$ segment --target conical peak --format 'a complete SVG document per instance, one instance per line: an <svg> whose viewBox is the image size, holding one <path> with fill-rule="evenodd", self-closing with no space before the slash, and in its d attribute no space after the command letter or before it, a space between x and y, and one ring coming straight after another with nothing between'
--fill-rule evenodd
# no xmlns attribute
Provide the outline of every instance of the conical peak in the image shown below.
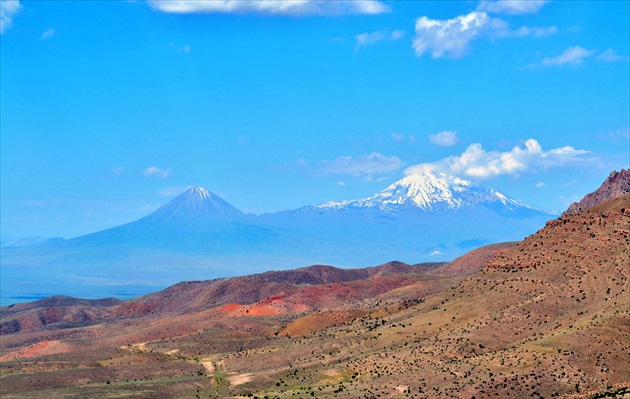
<svg viewBox="0 0 630 399"><path fill-rule="evenodd" d="M420 173L416 173L409 175L395 183L375 196L386 202L400 204L411 204L424 209L432 209L437 203L444 203L451 208L456 208L460 206L461 201L455 198L447 178L428 171Z"/></svg>
<svg viewBox="0 0 630 399"><path fill-rule="evenodd" d="M174 218L189 219L230 220L237 220L243 218L244 214L219 197L202 187L195 186L190 188L186 191L175 198L152 214L152 217L170 219Z"/></svg>

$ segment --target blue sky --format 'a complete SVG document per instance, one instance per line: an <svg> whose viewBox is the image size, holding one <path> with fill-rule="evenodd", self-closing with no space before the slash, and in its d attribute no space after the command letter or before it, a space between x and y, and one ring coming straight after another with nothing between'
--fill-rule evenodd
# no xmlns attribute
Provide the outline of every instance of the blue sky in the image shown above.
<svg viewBox="0 0 630 399"><path fill-rule="evenodd" d="M369 196L408 174L429 168L496 189L537 208L560 211L598 186L612 170L629 167L629 1L365 1L361 2L275 1L1 1L1 231L3 239L34 236L77 236L138 219L192 185L204 186L245 212L264 213L324 202Z"/></svg>

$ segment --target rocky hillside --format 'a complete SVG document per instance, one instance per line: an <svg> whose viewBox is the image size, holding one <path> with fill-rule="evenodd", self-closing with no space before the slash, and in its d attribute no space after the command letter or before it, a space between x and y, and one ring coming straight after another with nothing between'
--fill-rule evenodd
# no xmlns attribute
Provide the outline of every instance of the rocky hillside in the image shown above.
<svg viewBox="0 0 630 399"><path fill-rule="evenodd" d="M588 194L580 201L572 204L565 213L566 214L576 213L589 208L599 203L620 197L626 194L630 193L630 170L621 169L619 172L613 171L600 187L595 192Z"/></svg>

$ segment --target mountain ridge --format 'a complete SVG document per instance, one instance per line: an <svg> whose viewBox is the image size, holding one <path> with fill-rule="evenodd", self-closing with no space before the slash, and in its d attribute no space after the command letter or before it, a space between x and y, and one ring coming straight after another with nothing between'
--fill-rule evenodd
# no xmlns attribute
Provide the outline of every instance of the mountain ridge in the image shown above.
<svg viewBox="0 0 630 399"><path fill-rule="evenodd" d="M76 244L92 247L135 244L143 247L179 250L191 249L196 252L209 250L220 251L234 248L241 240L256 239L264 241L274 236L273 232L267 227L256 223L252 216L245 214L205 188L195 186L190 188L150 214L134 221L104 230L66 240L65 245L71 246ZM230 239L237 244L229 244Z"/></svg>
<svg viewBox="0 0 630 399"><path fill-rule="evenodd" d="M613 171L609 175L598 189L593 192L588 194L578 202L573 203L563 214L563 216L581 211L589 208L605 201L617 198L623 195L630 193L630 169L622 169L619 171Z"/></svg>
<svg viewBox="0 0 630 399"><path fill-rule="evenodd" d="M32 247L10 248L2 250L3 278L0 283L3 293L3 304L16 298L40 292L98 297L120 295L120 286L127 286L131 280L135 296L154 291L156 286L165 287L182 280L200 280L249 274L271 269L291 269L310 264L327 264L345 267L359 267L366 264L381 264L397 259L408 264L449 261L478 246L504 241L516 241L534 232L555 216L532 209L494 190L475 189L461 182L452 187L444 177L426 174L406 177L373 197L371 202L336 210L313 207L262 215L245 214L214 194L200 187L192 187L152 213L136 221L60 242L51 242ZM28 293L16 287L32 287ZM50 292L48 287L59 287Z"/></svg>
<svg viewBox="0 0 630 399"><path fill-rule="evenodd" d="M482 189L473 187L470 182L455 178L451 183L445 176L430 172L410 174L372 196L360 199L339 201L331 201L312 206L308 206L298 209L303 211L318 210L340 210L350 208L369 208L391 213L403 208L415 208L427 212L433 212L441 210L457 210L461 208L471 208L481 204L501 204L508 210L520 208L536 211L535 209L505 195L493 189Z"/></svg>
<svg viewBox="0 0 630 399"><path fill-rule="evenodd" d="M170 219L177 218L183 219L187 221L192 221L199 218L212 222L225 221L229 222L240 221L247 221L250 219L245 214L215 194L202 187L194 186L177 196L172 200L149 215L167 223Z"/></svg>

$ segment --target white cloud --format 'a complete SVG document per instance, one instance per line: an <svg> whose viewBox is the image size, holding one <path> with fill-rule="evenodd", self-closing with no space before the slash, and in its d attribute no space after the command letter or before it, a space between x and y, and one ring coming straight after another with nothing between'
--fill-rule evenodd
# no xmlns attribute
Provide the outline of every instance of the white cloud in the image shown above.
<svg viewBox="0 0 630 399"><path fill-rule="evenodd" d="M537 13L548 0L482 0L476 10L485 11L492 13L513 14L532 14Z"/></svg>
<svg viewBox="0 0 630 399"><path fill-rule="evenodd" d="M194 186L189 186L185 187L181 186L171 186L164 189L158 190L157 195L159 196L166 197L170 197L178 195L189 189L193 187Z"/></svg>
<svg viewBox="0 0 630 399"><path fill-rule="evenodd" d="M361 48L364 48L372 44L383 41L394 41L402 38L405 34L405 32L401 30L397 30L391 31L391 33L389 29L382 29L377 31L369 33L365 33L359 34L355 36L356 42L355 51L357 51Z"/></svg>
<svg viewBox="0 0 630 399"><path fill-rule="evenodd" d="M190 53L191 48L190 45L186 44L182 45L177 45L174 43L169 43L169 47L174 49L178 52L177 53L183 54L187 54Z"/></svg>
<svg viewBox="0 0 630 399"><path fill-rule="evenodd" d="M418 18L415 25L415 37L413 41L413 47L418 57L427 52L434 58L448 57L453 58L461 58L469 51L470 43L480 37L503 38L532 36L538 38L550 36L558 32L557 26L541 27L533 27L523 26L515 30L510 30L509 24L502 19L491 17L484 11L475 11L465 15L461 15L451 19L441 20L431 19L425 16Z"/></svg>
<svg viewBox="0 0 630 399"><path fill-rule="evenodd" d="M406 33L404 30L393 30L390 36L392 40L396 40L400 39L404 37Z"/></svg>
<svg viewBox="0 0 630 399"><path fill-rule="evenodd" d="M443 253L438 250L434 251L428 256L444 255L443 254Z"/></svg>
<svg viewBox="0 0 630 399"><path fill-rule="evenodd" d="M564 33L571 34L579 33L582 31L582 27L579 25L574 25L564 30Z"/></svg>
<svg viewBox="0 0 630 399"><path fill-rule="evenodd" d="M42 33L40 39L44 40L53 37L56 33L57 32L53 29L49 29Z"/></svg>
<svg viewBox="0 0 630 399"><path fill-rule="evenodd" d="M467 179L480 180L502 175L508 175L517 176L522 173L548 169L553 167L578 164L593 161L583 157L589 151L580 150L567 146L547 151L543 151L539 143L534 139L529 139L521 146L517 146L506 152L484 150L481 144L477 143L470 145L460 156L452 156L433 163L426 163L409 167L405 171L406 175L430 171L440 173L451 179Z"/></svg>
<svg viewBox="0 0 630 399"><path fill-rule="evenodd" d="M549 184L540 181L536 183L536 188L543 188L547 186Z"/></svg>
<svg viewBox="0 0 630 399"><path fill-rule="evenodd" d="M511 36L523 37L528 36L533 36L537 38L547 37L555 34L559 31L556 26L543 27L539 27L535 26L533 27L523 26L509 33L508 35Z"/></svg>
<svg viewBox="0 0 630 399"><path fill-rule="evenodd" d="M396 141L397 142L403 142L405 138L404 134L400 133L397 133L395 132L391 134L392 140Z"/></svg>
<svg viewBox="0 0 630 399"><path fill-rule="evenodd" d="M111 168L111 173L117 175L121 174L124 170L124 167L120 166L118 166L112 169Z"/></svg>
<svg viewBox="0 0 630 399"><path fill-rule="evenodd" d="M594 55L596 51L586 49L580 46L573 46L566 49L561 55L554 57L548 57L543 59L542 64L544 66L561 66L567 64L574 66L576 66L582 63L583 59Z"/></svg>
<svg viewBox="0 0 630 399"><path fill-rule="evenodd" d="M624 127L619 129L610 131L606 134L602 135L597 135L597 139L602 139L616 143L622 142L621 143L630 141L630 128Z"/></svg>
<svg viewBox="0 0 630 399"><path fill-rule="evenodd" d="M495 33L503 35L509 30L506 22L497 18L491 18L486 12L471 12L471 13L446 20L436 20L423 16L416 20L415 30L416 36L413 42L413 47L417 55L420 56L426 52L430 52L433 58L449 57L452 58L459 58L465 55L469 47L469 43L481 35Z"/></svg>
<svg viewBox="0 0 630 399"><path fill-rule="evenodd" d="M173 13L251 13L273 15L290 15L294 16L305 15L333 15L356 14L377 14L389 12L390 8L380 1L374 0L343 1L329 0L255 0L249 1L233 0L148 0L151 7L162 12Z"/></svg>
<svg viewBox="0 0 630 399"><path fill-rule="evenodd" d="M12 26L14 16L19 12L22 7L18 0L2 0L0 3L0 34L3 33Z"/></svg>
<svg viewBox="0 0 630 399"><path fill-rule="evenodd" d="M610 48L609 48L596 57L598 58L597 59L601 61L614 62L619 61L626 60L629 58L625 58L621 56L614 50Z"/></svg>
<svg viewBox="0 0 630 399"><path fill-rule="evenodd" d="M445 131L429 136L431 143L441 146L452 146L458 143L458 139L455 131Z"/></svg>
<svg viewBox="0 0 630 399"><path fill-rule="evenodd" d="M388 157L376 152L366 155L362 155L356 158L349 156L339 157L333 161L323 160L324 166L322 172L330 174L347 174L355 176L369 176L372 182L371 175L376 174L392 172L399 169L403 166L403 162L396 156Z"/></svg>
<svg viewBox="0 0 630 399"><path fill-rule="evenodd" d="M391 137L393 141L401 143L405 142L407 139L409 143L413 143L413 144L417 143L416 139L414 134L410 134L407 136L403 133L401 133L395 132L391 134Z"/></svg>
<svg viewBox="0 0 630 399"><path fill-rule="evenodd" d="M336 184L341 187L346 186L346 183L342 181L338 181Z"/></svg>
<svg viewBox="0 0 630 399"><path fill-rule="evenodd" d="M166 170L153 166L151 166L144 170L142 173L144 176L160 178L161 179L168 177L171 172L170 168Z"/></svg>

